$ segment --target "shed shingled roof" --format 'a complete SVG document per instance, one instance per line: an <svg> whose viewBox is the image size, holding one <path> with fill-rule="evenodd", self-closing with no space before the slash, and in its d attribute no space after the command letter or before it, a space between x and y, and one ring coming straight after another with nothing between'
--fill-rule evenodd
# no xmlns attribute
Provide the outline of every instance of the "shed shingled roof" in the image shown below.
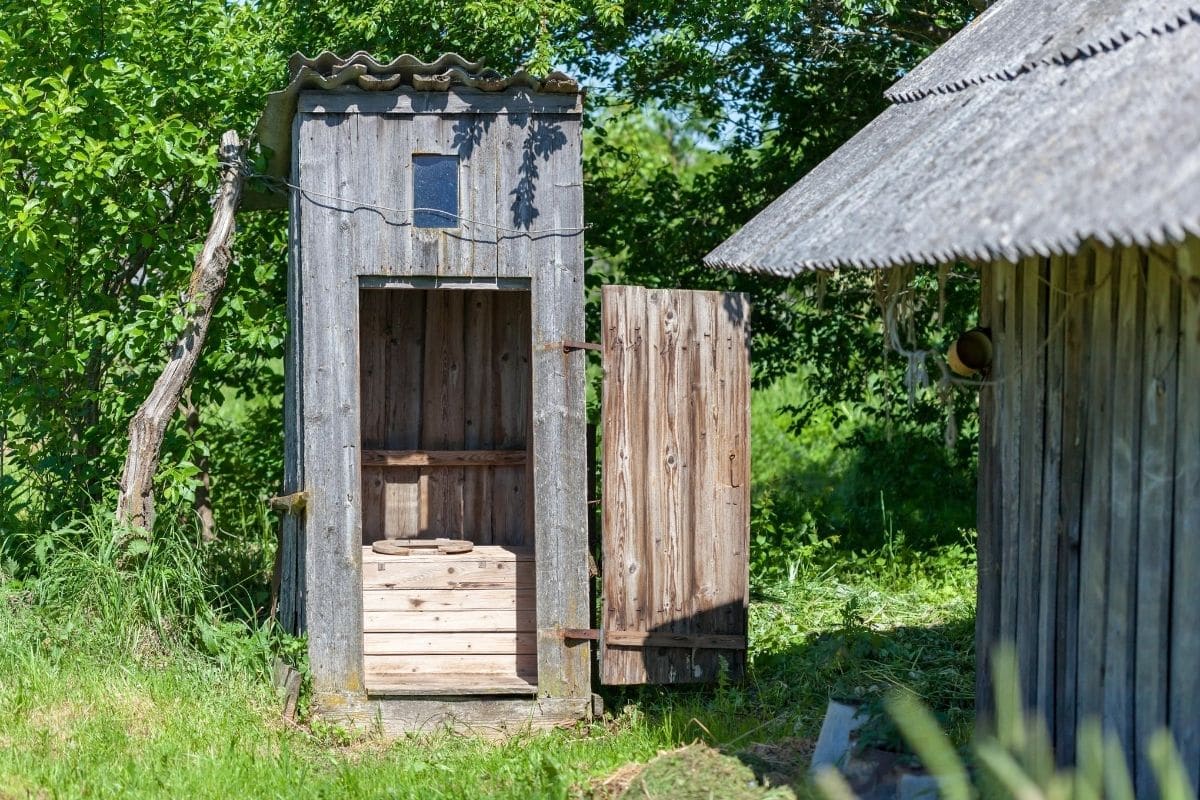
<svg viewBox="0 0 1200 800"><path fill-rule="evenodd" d="M989 80L1011 80L1035 68L1062 64L1117 49L1133 39L1172 32L1190 21L1200 19L1200 2L1193 0L1009 0L992 6L937 51L887 90L884 95L893 102L913 101L933 93L960 90Z"/></svg>
<svg viewBox="0 0 1200 800"><path fill-rule="evenodd" d="M267 175L276 178L286 178L289 171L292 124L300 91L349 89L367 91L390 91L404 85L420 91L446 91L456 87L488 92L522 89L536 93L577 94L581 89L575 80L557 70L539 78L523 70L507 76L484 66L482 61L469 61L455 53L447 53L428 63L407 53L387 62L379 61L368 53L361 51L345 58L326 51L311 59L297 52L289 60L289 83L284 89L267 95L265 108L255 128L255 140L266 148L268 158Z"/></svg>
<svg viewBox="0 0 1200 800"><path fill-rule="evenodd" d="M1002 0L892 88L898 101L704 259L709 266L787 275L813 269L868 268L969 259L982 260L1073 252L1087 239L1148 245L1200 234L1200 14L1171 3L1103 0L1042 0L1061 13L1032 11L1038 1ZM1003 79L977 79L1013 63ZM1019 69L1019 65L1036 57L1038 67ZM1027 17L1043 13L1033 26Z"/></svg>

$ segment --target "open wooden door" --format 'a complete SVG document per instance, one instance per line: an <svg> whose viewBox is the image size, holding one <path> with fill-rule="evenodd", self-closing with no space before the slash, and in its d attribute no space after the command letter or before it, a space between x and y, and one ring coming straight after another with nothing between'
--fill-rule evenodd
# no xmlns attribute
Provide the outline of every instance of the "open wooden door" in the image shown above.
<svg viewBox="0 0 1200 800"><path fill-rule="evenodd" d="M602 295L602 327L605 376L603 394L603 609L600 633L601 679L604 684L678 683L714 681L724 664L733 678L744 671L747 627L749 518L749 305L744 294L605 286Z"/></svg>

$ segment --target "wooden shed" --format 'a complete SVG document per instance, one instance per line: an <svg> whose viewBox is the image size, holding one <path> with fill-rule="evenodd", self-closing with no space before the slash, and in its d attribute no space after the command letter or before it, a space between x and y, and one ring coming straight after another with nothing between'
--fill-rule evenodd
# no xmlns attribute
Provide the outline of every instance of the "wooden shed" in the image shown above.
<svg viewBox="0 0 1200 800"><path fill-rule="evenodd" d="M713 679L723 659L736 674L745 656L748 533L748 308L743 295L604 287L603 344L585 340L581 134L582 92L562 74L502 76L450 54L428 64L406 55L386 64L361 53L346 59L293 57L289 88L271 96L257 133L290 208L289 337L286 360L285 492L304 499L284 521L279 618L290 629L307 633L316 709L327 716L403 732L447 725L481 732L572 723L593 713L593 642L600 646L600 675L607 683L682 682ZM589 474L585 385L586 358L600 349L609 375L603 395L603 546L589 544ZM588 562L602 551L604 603L596 616ZM471 551L451 554L417 544L438 538L467 541ZM377 552L379 540L406 540L406 555Z"/></svg>
<svg viewBox="0 0 1200 800"><path fill-rule="evenodd" d="M794 275L811 269L873 269L961 261L977 265L981 276L980 325L991 330L995 360L980 387L979 570L977 627L978 699L987 712L989 653L998 640L1015 643L1026 703L1047 718L1060 761L1074 758L1076 726L1087 717L1099 718L1124 746L1142 797L1154 786L1145 758L1146 739L1161 726L1171 726L1195 786L1200 775L1200 152L1200 7L1188 2L1141 3L1116 0L1001 0L890 89L891 107L706 258L712 266Z"/></svg>

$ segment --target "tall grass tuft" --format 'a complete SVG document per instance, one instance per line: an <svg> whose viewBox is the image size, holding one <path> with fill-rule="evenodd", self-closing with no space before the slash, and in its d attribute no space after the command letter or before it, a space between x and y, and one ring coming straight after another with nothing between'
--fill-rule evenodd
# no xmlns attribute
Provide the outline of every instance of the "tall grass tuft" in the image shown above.
<svg viewBox="0 0 1200 800"><path fill-rule="evenodd" d="M89 641L93 652L117 657L151 658L172 656L182 648L197 649L223 661L250 659L256 669L266 670L270 631L227 620L229 594L210 581L191 533L180 529L161 525L154 535L116 523L110 512L98 511L87 517L78 517L42 533L25 535L22 548L33 567L21 587L43 634L43 641Z"/></svg>

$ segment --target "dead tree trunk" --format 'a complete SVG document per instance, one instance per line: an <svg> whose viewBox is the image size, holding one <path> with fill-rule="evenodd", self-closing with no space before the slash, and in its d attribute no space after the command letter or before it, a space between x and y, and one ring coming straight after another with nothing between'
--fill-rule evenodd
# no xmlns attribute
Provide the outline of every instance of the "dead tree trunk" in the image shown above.
<svg viewBox="0 0 1200 800"><path fill-rule="evenodd" d="M120 486L117 514L118 520L150 531L155 521L153 479L158 466L161 446L167 426L190 382L208 330L216 303L224 287L232 255L230 247L235 227L235 213L241 197L244 179L240 170L241 144L235 131L228 131L222 136L220 148L221 170L220 183L215 200L212 222L203 247L196 259L189 288L184 298L188 319L171 352L171 356L147 398L129 423L129 447Z"/></svg>

